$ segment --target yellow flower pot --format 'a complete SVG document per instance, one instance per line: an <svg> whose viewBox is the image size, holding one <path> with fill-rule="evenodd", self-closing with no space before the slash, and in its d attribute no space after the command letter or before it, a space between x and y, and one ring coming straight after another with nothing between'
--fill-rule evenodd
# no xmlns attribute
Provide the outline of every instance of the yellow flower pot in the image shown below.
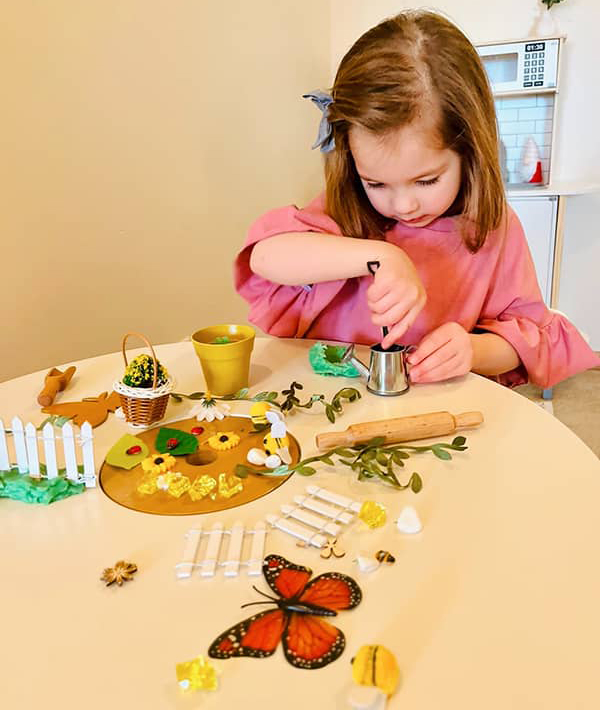
<svg viewBox="0 0 600 710"><path fill-rule="evenodd" d="M248 387L250 359L254 343L255 331L248 325L225 324L212 326L196 331L191 337L195 350L200 362L208 390L214 395L221 396L233 394L243 388ZM217 342L224 337L230 342Z"/></svg>

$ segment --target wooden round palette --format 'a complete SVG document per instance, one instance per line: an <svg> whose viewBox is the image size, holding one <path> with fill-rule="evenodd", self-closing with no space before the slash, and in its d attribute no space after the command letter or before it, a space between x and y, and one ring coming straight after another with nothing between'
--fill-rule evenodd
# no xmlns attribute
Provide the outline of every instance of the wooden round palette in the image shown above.
<svg viewBox="0 0 600 710"><path fill-rule="evenodd" d="M104 461L100 469L99 478L101 487L109 498L125 507L142 512L165 515L191 515L219 511L239 506L263 496L282 485L291 475L273 477L250 474L243 481L243 490L228 499L218 495L214 501L209 496L195 501L186 493L177 499L163 490L150 495L138 493L137 487L145 473L139 465L130 470L115 467ZM201 425L205 430L198 438L198 450L193 454L176 457L177 463L173 469L188 477L192 483L198 476L206 474L218 480L219 473L233 474L236 464L241 463L248 465L246 460L247 452L253 447L262 448L262 440L267 432L251 433L253 426L249 418L238 417L225 417L222 421L200 422L193 418L167 423L166 427L188 432L194 427ZM238 445L226 451L216 451L207 444L208 439L218 432L234 432L241 437ZM154 443L161 426L134 434L147 445L151 454L156 453ZM300 460L300 447L296 439L288 433L290 441L289 451L294 465ZM260 472L269 469L249 466Z"/></svg>

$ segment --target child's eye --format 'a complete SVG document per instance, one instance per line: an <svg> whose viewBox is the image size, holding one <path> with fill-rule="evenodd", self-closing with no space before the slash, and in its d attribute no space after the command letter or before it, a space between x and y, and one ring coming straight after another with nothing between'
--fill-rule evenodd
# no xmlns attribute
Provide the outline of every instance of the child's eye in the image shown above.
<svg viewBox="0 0 600 710"><path fill-rule="evenodd" d="M383 183L376 183L368 182L367 181L366 186L371 189L375 189L383 187Z"/></svg>
<svg viewBox="0 0 600 710"><path fill-rule="evenodd" d="M436 177L426 180L419 180L418 179L417 184L424 186L432 185L438 182L440 176L436 176Z"/></svg>

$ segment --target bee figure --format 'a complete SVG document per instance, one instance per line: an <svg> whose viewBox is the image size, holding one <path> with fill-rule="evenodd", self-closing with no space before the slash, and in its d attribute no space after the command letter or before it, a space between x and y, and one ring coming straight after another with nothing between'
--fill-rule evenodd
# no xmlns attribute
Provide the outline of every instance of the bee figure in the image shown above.
<svg viewBox="0 0 600 710"><path fill-rule="evenodd" d="M271 405L267 402L261 401L253 404L250 410L250 418L255 429L258 430L264 429L268 427L269 423L266 416L266 412L271 411Z"/></svg>
<svg viewBox="0 0 600 710"><path fill-rule="evenodd" d="M374 555L378 562L383 563L392 564L395 562L395 558L389 551L380 550Z"/></svg>

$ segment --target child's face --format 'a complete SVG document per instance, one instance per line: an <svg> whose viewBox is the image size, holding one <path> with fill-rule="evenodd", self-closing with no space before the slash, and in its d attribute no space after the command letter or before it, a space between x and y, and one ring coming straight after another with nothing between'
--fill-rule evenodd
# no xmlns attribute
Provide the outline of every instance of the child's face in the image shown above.
<svg viewBox="0 0 600 710"><path fill-rule="evenodd" d="M431 131L409 124L384 137L378 137L360 127L351 127L349 137L350 147L361 182L372 205L380 214L411 226L424 227L446 212L453 203L460 189L461 177L461 160L459 155L450 149L440 149Z"/></svg>

